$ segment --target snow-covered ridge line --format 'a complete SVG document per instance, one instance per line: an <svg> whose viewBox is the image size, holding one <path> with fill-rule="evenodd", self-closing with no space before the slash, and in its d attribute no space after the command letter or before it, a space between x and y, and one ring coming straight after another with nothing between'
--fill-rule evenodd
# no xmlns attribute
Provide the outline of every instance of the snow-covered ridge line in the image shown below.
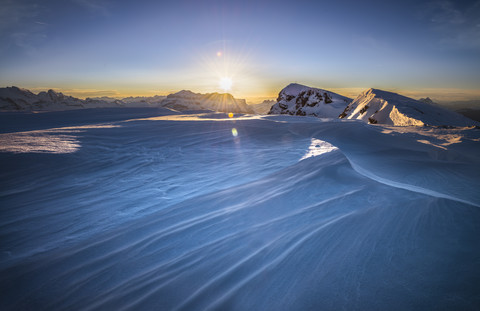
<svg viewBox="0 0 480 311"><path fill-rule="evenodd" d="M361 93L354 101L350 103L340 115L340 118L357 119L372 124L382 124L400 126L422 126L426 125L433 126L467 126L478 125L478 123L459 114L435 104L429 99L417 100L391 92L371 88Z"/></svg>
<svg viewBox="0 0 480 311"><path fill-rule="evenodd" d="M353 169L358 173L374 181L376 181L382 184L393 187L410 191L438 198L442 198L474 206L480 207L480 204L449 195L425 188L409 184L407 184L387 179L374 174L370 171L363 168L355 163L344 154Z"/></svg>
<svg viewBox="0 0 480 311"><path fill-rule="evenodd" d="M426 188L404 183L381 177L375 174L371 171L363 168L352 160L337 147L323 140L312 138L311 141L308 152L299 161L312 157L320 156L323 154L334 151L339 152L348 160L353 170L367 178L385 185L418 193L434 197L447 199L467 204L478 207L480 207L480 204L467 200L462 199L457 197Z"/></svg>

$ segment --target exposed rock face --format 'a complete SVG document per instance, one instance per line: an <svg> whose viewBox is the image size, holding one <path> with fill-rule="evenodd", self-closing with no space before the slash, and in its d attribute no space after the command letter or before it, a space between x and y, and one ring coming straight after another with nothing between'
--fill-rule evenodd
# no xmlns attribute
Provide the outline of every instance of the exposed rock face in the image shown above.
<svg viewBox="0 0 480 311"><path fill-rule="evenodd" d="M281 91L277 99L277 103L272 106L268 114L285 114L303 116L311 116L329 118L337 118L339 115L351 101L351 99L335 93L321 89L310 87L298 84L290 84Z"/></svg>
<svg viewBox="0 0 480 311"><path fill-rule="evenodd" d="M430 99L428 103L410 98L394 93L371 88L361 93L352 103L351 102L339 116L341 118L358 119L371 124L383 124L401 126L421 126L425 125L438 126L467 126L476 125L475 122L453 111L447 109L435 104Z"/></svg>
<svg viewBox="0 0 480 311"><path fill-rule="evenodd" d="M222 112L245 113L254 113L253 109L248 105L244 99L235 99L232 95L227 93L223 94L215 93L200 94L185 90L180 91L180 92L168 95L167 98L162 101L162 106L180 111L185 110L210 110Z"/></svg>

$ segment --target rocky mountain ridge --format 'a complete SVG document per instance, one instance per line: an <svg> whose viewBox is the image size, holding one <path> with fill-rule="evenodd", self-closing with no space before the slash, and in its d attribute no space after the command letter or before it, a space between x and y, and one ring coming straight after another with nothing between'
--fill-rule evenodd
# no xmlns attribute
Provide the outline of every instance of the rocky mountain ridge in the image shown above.
<svg viewBox="0 0 480 311"><path fill-rule="evenodd" d="M271 108L268 114L284 114L302 116L312 116L324 118L337 118L339 115L351 101L350 98L325 90L292 83L280 91L277 101Z"/></svg>

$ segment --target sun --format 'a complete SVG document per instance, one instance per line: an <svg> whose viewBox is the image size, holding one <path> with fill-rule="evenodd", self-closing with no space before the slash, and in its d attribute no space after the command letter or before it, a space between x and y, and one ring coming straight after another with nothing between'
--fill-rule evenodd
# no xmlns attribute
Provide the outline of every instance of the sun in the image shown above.
<svg viewBox="0 0 480 311"><path fill-rule="evenodd" d="M224 77L220 79L219 84L220 88L225 92L230 91L232 86L232 79L228 77Z"/></svg>

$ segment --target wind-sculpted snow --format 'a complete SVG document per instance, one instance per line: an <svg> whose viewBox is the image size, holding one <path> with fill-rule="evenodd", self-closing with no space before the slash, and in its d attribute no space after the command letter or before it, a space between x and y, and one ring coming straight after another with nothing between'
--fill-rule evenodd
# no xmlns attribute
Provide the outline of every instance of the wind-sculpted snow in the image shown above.
<svg viewBox="0 0 480 311"><path fill-rule="evenodd" d="M157 117L144 116L99 122L68 128L52 119L52 129L28 127L28 131L9 131L8 135L28 135L36 131L59 137L68 133L78 146L70 154L34 150L0 150L1 179L0 200L0 310L397 310L474 310L479 306L480 252L478 243L480 216L479 199L480 132L475 129L425 129L411 130L369 126L359 121L283 116L258 117L208 113L183 116L165 112Z"/></svg>

